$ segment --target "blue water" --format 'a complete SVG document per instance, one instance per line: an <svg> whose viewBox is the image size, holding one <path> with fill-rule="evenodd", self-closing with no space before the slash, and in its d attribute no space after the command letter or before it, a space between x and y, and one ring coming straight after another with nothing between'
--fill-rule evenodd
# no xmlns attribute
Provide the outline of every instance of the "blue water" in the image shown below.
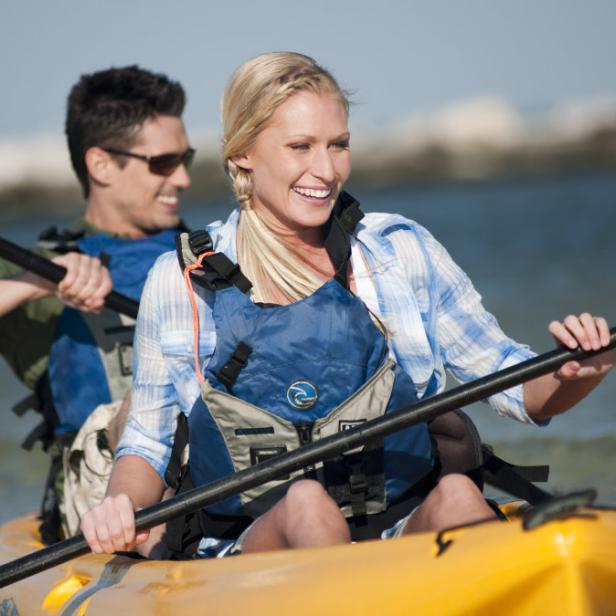
<svg viewBox="0 0 616 616"><path fill-rule="evenodd" d="M472 279L487 308L496 315L504 331L541 353L554 347L546 328L550 320L586 310L604 315L616 325L616 247L613 240L616 228L616 175L588 174L528 180L471 184L459 184L373 191L350 189L366 211L387 211L400 213L422 223L440 240ZM496 417L486 405L478 404L468 408L486 441L496 445L498 451L518 462L552 463L551 488L563 490L596 485L602 501L616 504L616 377L612 374L580 405L541 430ZM0 381L6 409L4 435L0 441L0 521L37 506L45 468L44 456L22 453L17 444L34 420L16 421L8 409L23 391L4 365L0 365ZM30 244L44 225L67 223L67 218L31 221L3 220L0 213L1 234L21 243ZM205 204L185 204L184 216L188 226L197 227L217 218L225 217L230 208L230 199Z"/></svg>

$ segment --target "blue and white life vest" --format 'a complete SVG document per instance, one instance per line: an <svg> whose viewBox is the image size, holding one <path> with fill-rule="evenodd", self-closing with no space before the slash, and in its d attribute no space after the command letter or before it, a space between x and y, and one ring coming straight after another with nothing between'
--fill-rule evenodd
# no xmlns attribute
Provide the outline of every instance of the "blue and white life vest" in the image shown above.
<svg viewBox="0 0 616 616"><path fill-rule="evenodd" d="M59 422L56 432L74 431L78 429L97 405L122 398L131 384L132 366L132 342L134 330L134 320L105 308L101 314L87 314L71 308L65 308L60 317L50 352L48 371L53 402ZM143 239L120 239L101 234L76 239L76 247L80 252L93 256L106 255L109 259L108 267L113 283L113 290L139 301L149 271L158 256L175 248L176 229L162 231Z"/></svg>
<svg viewBox="0 0 616 616"><path fill-rule="evenodd" d="M337 432L403 407L418 399L411 379L389 358L386 341L360 300L332 280L305 299L286 306L263 308L255 304L235 287L216 292L213 310L217 333L216 350L206 369L200 396L189 416L190 470L194 485L204 484ZM393 434L378 442L309 471L323 483L347 517L376 514L383 511L432 469L432 452L426 424L421 424ZM271 507L285 492L289 479L304 476L304 470L291 477L262 485L208 507L211 514L257 517ZM356 500L351 487L355 477L366 487ZM232 384L227 377L233 370L233 364L243 364Z"/></svg>
<svg viewBox="0 0 616 616"><path fill-rule="evenodd" d="M333 249L325 243L338 275L311 295L287 306L259 306L237 287L237 269L211 264L225 255L206 256L201 270L194 271L194 280L213 291L207 295L216 329L216 349L204 372L200 398L195 403L189 416L190 474L193 486L205 484L314 441L416 402L417 391L410 377L389 357L388 344L363 302L340 284L340 272L346 272L350 244L341 247L345 211L330 227L327 238L336 230L338 238ZM305 475L320 480L348 518L367 517L384 512L408 493L433 467L431 443L426 424L419 424L347 453L338 459L249 490L205 508L206 517L256 519L283 496L291 480ZM182 234L179 238L178 253L182 267L195 262L197 253L211 250L211 241ZM225 287L210 283L219 280L213 270L234 272L235 281ZM195 252L194 243L205 247ZM342 199L353 199L343 193Z"/></svg>

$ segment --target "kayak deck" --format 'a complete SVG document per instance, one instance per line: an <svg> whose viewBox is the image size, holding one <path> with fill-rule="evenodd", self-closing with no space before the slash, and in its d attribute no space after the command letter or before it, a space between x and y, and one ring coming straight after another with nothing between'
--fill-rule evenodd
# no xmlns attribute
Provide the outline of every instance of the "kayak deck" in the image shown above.
<svg viewBox="0 0 616 616"><path fill-rule="evenodd" d="M372 541L351 545L245 555L221 559L177 562L136 560L125 556L88 555L41 573L0 590L0 615L13 613L8 610L15 605L18 614L167 614L294 614L385 614L605 614L616 613L616 511L586 508L563 519L553 520L526 532L518 519L508 523L490 522L440 533L427 533L385 541ZM4 563L43 546L37 538L37 520L32 516L12 521L0 529L0 558Z"/></svg>

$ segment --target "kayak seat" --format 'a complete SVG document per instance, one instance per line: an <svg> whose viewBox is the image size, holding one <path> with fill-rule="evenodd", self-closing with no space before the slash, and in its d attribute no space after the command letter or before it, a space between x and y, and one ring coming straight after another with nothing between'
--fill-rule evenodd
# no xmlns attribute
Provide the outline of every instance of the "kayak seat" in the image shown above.
<svg viewBox="0 0 616 616"><path fill-rule="evenodd" d="M432 440L433 452L436 461L437 473L437 480L446 474L459 473L465 474L471 478L481 491L484 486L482 467L483 463L483 454L480 436L472 420L459 408L437 417L428 423L428 430Z"/></svg>
<svg viewBox="0 0 616 616"><path fill-rule="evenodd" d="M498 457L490 446L483 443L473 422L462 410L456 409L438 417L428 423L428 428L432 441L436 464L436 479L451 473L463 473L470 477L482 492L485 484L535 505L552 498L551 494L534 485L534 482L544 482L548 480L549 470L548 465L525 466L515 465Z"/></svg>

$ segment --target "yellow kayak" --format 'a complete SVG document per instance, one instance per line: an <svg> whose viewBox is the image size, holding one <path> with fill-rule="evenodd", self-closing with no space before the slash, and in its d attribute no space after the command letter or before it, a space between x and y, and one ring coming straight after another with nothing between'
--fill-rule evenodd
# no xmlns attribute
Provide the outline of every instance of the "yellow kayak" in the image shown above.
<svg viewBox="0 0 616 616"><path fill-rule="evenodd" d="M123 556L87 555L0 589L0 616L47 614L81 615L138 614L277 615L334 615L516 614L616 614L616 510L586 508L526 530L513 512L509 522L488 522L440 533L428 533L384 541L369 541L351 545L245 555L221 559L179 562L138 560ZM12 521L0 528L0 560L2 564L41 548L34 515Z"/></svg>

